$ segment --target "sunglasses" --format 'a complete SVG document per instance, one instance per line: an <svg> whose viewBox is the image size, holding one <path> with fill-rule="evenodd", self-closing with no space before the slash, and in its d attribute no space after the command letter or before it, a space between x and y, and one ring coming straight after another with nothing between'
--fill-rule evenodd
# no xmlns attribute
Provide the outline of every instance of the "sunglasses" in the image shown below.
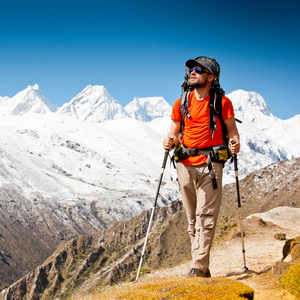
<svg viewBox="0 0 300 300"><path fill-rule="evenodd" d="M189 71L191 74L194 70L197 74L210 73L208 72L203 69L199 67L195 67L197 68L190 68Z"/></svg>

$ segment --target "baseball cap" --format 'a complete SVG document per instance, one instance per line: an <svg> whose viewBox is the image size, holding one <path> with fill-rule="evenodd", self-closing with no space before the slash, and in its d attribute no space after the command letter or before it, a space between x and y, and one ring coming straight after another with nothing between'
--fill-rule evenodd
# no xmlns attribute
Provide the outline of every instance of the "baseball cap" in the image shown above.
<svg viewBox="0 0 300 300"><path fill-rule="evenodd" d="M193 68L196 64L198 64L208 70L211 74L216 76L218 79L220 76L220 67L218 63L215 59L203 56L192 59L191 59L186 62L186 66L189 68Z"/></svg>

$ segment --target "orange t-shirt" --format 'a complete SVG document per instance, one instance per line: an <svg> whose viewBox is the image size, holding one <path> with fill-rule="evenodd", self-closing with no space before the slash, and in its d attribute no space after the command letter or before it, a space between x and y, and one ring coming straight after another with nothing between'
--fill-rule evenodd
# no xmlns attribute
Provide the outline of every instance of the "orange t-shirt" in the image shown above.
<svg viewBox="0 0 300 300"><path fill-rule="evenodd" d="M189 94L189 112L190 118L186 117L185 116L183 132L181 139L182 144L189 148L197 148L199 149L219 145L223 143L222 130L220 120L216 117L216 123L217 129L214 133L213 140L209 128L209 102L210 96L200 101L196 99L194 90ZM234 116L234 112L232 103L229 98L223 95L222 102L222 117L224 121ZM198 165L206 162L206 156L202 155L197 156L190 156L181 162L187 165ZM180 98L176 100L173 107L171 119L180 123L181 123L181 114L180 112L181 100Z"/></svg>

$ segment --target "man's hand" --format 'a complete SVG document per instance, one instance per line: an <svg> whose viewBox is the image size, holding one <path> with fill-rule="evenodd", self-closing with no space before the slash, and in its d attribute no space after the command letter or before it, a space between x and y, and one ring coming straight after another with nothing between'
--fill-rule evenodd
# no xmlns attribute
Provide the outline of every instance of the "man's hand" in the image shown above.
<svg viewBox="0 0 300 300"><path fill-rule="evenodd" d="M232 154L237 154L240 150L240 144L238 139L230 139L229 142L229 148Z"/></svg>
<svg viewBox="0 0 300 300"><path fill-rule="evenodd" d="M224 121L227 129L227 132L229 140L229 148L232 153L233 154L237 154L240 150L239 136L238 131L236 125L235 119L236 118L232 117ZM234 143L232 142L235 141Z"/></svg>
<svg viewBox="0 0 300 300"><path fill-rule="evenodd" d="M168 137L164 139L163 142L163 148L167 150L172 150L175 146L173 139L173 138Z"/></svg>
<svg viewBox="0 0 300 300"><path fill-rule="evenodd" d="M176 121L172 120L171 119L170 133L169 131L168 137L163 140L163 148L167 150L172 150L179 142L178 136L180 128L180 123Z"/></svg>

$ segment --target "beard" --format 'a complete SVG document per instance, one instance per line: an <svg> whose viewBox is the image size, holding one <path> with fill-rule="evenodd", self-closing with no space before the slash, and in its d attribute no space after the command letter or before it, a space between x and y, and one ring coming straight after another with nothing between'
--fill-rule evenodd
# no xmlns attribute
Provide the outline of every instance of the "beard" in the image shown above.
<svg viewBox="0 0 300 300"><path fill-rule="evenodd" d="M200 89L205 88L208 84L208 79L203 77L201 81L200 78L193 78L192 81L190 78L189 83L189 84L196 89Z"/></svg>
<svg viewBox="0 0 300 300"><path fill-rule="evenodd" d="M190 84L193 88L197 89L201 89L206 87L207 85L207 83L192 82L190 82Z"/></svg>

